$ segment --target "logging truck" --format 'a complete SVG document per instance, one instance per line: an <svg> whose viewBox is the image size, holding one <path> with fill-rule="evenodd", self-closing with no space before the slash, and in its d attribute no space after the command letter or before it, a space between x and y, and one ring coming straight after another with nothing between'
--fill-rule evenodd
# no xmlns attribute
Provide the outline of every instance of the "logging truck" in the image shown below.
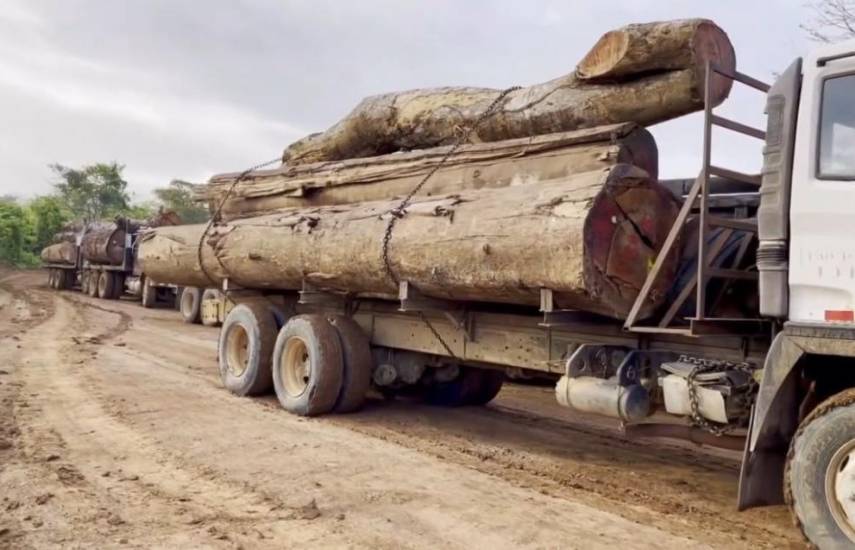
<svg viewBox="0 0 855 550"><path fill-rule="evenodd" d="M666 183L673 198L662 198L653 187L627 187L645 195L644 204L659 201L665 230L658 231L655 220L583 196L584 207L564 204L568 217L587 216L587 227L560 226L583 235L586 253L597 250L604 238L620 245L605 251L603 264L563 265L557 245L553 256L514 248L523 263L583 271L587 278L597 266L624 278L625 287L601 288L597 304L551 285L545 273L533 304L529 286L505 281L503 269L495 269L506 234L529 229L523 216L489 227L499 246L482 241L464 251L470 289L442 266L460 258L444 241L465 245L458 232L466 229L468 195L461 194L458 202L426 197L384 215L384 206L355 208L350 218L342 218L345 208L286 212L273 219L255 218L159 238L155 231L143 261L154 266L173 265L218 289L201 299L200 316L210 324L221 322L218 359L223 386L237 395L255 395L273 389L284 409L301 416L356 411L371 387L385 395L418 394L429 402L447 405L484 405L499 393L505 368L554 374L556 398L563 406L616 418L627 435L677 438L744 451L737 504L741 509L787 502L806 537L821 548L851 548L855 541L855 218L855 41L823 48L795 62L770 86L711 60L706 62L703 162L697 179ZM765 94L767 123L763 130L717 115L711 83L723 78ZM732 131L764 142L762 174L748 174L726 168L713 154L713 128ZM471 204L488 219L496 196L518 201L527 192L554 205L546 185L471 196ZM497 279L516 300L485 299ZM359 277L377 276L371 283L347 282L331 266L342 273L363 269ZM363 250L355 228L382 229ZM430 263L421 281L407 277L425 257ZM447 215L457 213L441 230L424 219ZM611 315L601 307L609 291L612 314L625 298L627 310ZM289 249L277 256L275 239L287 234ZM289 260L330 268L289 269ZM515 275L527 268L503 258ZM619 292L640 276L629 298ZM590 187L587 179L572 192ZM652 250L646 256L638 238ZM321 238L335 241L323 249Z"/></svg>
<svg viewBox="0 0 855 550"><path fill-rule="evenodd" d="M137 259L139 234L150 224L120 216L110 223L94 222L81 225L75 230L61 232L58 242L45 248L41 253L42 267L48 272L48 286L58 290L78 289L89 296L113 300L127 294L140 299L144 307L152 307L160 300L173 301L182 290L171 284L155 282L144 274ZM161 223L170 217L159 218Z"/></svg>

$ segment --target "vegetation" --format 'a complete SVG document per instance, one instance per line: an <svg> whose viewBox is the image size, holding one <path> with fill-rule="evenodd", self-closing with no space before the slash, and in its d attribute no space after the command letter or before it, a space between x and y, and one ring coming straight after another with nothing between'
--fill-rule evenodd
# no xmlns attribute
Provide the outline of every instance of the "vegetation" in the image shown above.
<svg viewBox="0 0 855 550"><path fill-rule="evenodd" d="M51 243L54 237L66 223L73 221L87 222L113 219L117 214L137 219L148 219L160 209L175 211L185 223L198 223L207 219L207 210L191 201L191 184L178 180L171 182L168 186L154 190L156 201L141 203L133 203L127 188L128 184L122 174L124 166L114 162L110 163L100 163L74 168L56 164L50 166L56 177L53 193L22 201L13 196L0 196L0 263L23 267L37 265L40 252L46 246Z"/></svg>

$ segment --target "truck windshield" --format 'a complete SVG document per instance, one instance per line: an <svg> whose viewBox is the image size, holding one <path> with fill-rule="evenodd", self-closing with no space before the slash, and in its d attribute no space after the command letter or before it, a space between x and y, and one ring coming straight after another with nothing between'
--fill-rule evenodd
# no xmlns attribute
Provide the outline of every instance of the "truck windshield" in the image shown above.
<svg viewBox="0 0 855 550"><path fill-rule="evenodd" d="M826 79L823 84L819 154L819 177L825 179L855 179L855 74Z"/></svg>

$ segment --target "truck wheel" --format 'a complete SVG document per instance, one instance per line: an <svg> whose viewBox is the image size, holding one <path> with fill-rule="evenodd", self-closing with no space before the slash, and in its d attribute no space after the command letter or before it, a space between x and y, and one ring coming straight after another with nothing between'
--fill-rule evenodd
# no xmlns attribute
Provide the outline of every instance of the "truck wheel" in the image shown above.
<svg viewBox="0 0 855 550"><path fill-rule="evenodd" d="M501 390L505 379L505 374L503 370L485 369L478 369L481 379L469 399L468 404L475 405L485 405L494 399Z"/></svg>
<svg viewBox="0 0 855 550"><path fill-rule="evenodd" d="M102 299L115 299L115 278L113 273L105 271L101 273L98 279L97 292L98 297Z"/></svg>
<svg viewBox="0 0 855 550"><path fill-rule="evenodd" d="M112 299L119 300L124 294L125 282L125 278L123 274L119 273L112 273L113 283L113 288Z"/></svg>
<svg viewBox="0 0 855 550"><path fill-rule="evenodd" d="M200 307L200 317L202 325L207 326L216 326L220 324L216 316L205 316L201 315L202 304L210 300L221 300L221 293L216 289L209 288L204 290L201 296Z"/></svg>
<svg viewBox="0 0 855 550"><path fill-rule="evenodd" d="M346 413L355 411L361 408L365 401L366 395L370 387L373 367L373 360L368 338L364 333L362 329L353 319L339 315L328 317L328 320L337 331L340 341L343 359L343 368L341 388L333 411L337 413Z"/></svg>
<svg viewBox="0 0 855 550"><path fill-rule="evenodd" d="M785 498L797 523L806 537L819 548L850 548L855 546L855 389L850 389L832 397L821 403L801 424L791 443L785 473Z"/></svg>
<svg viewBox="0 0 855 550"><path fill-rule="evenodd" d="M490 401L498 392L501 388L501 381L494 373L504 374L494 370L462 366L459 375L453 380L446 382L435 382L428 387L424 398L429 404L454 407L469 405L483 405Z"/></svg>
<svg viewBox="0 0 855 550"><path fill-rule="evenodd" d="M104 273L105 272L92 271L90 277L89 287L88 291L88 295L92 297L98 297L98 289L100 285L100 280Z"/></svg>
<svg viewBox="0 0 855 550"><path fill-rule="evenodd" d="M272 359L274 388L281 405L290 412L302 416L312 416L331 412L336 405L342 386L343 369L342 345L336 329L321 315L299 315L290 319L281 330L276 340Z"/></svg>
<svg viewBox="0 0 855 550"><path fill-rule="evenodd" d="M155 307L157 294L156 287L152 286L147 276L143 278L141 293L141 303L144 308L151 308Z"/></svg>
<svg viewBox="0 0 855 550"><path fill-rule="evenodd" d="M67 290L74 288L75 278L75 272L69 269L67 270L61 270L61 288Z"/></svg>
<svg viewBox="0 0 855 550"><path fill-rule="evenodd" d="M200 323L201 299L201 290L197 287L185 287L181 293L180 302L180 312L185 323L196 324Z"/></svg>
<svg viewBox="0 0 855 550"><path fill-rule="evenodd" d="M53 269L48 269L48 280L47 280L49 288L55 288L55 270Z"/></svg>
<svg viewBox="0 0 855 550"><path fill-rule="evenodd" d="M231 392L241 396L262 394L270 390L271 384L271 359L277 334L274 319L268 308L261 304L247 303L235 306L229 313L220 331L218 353L220 376L225 387Z"/></svg>

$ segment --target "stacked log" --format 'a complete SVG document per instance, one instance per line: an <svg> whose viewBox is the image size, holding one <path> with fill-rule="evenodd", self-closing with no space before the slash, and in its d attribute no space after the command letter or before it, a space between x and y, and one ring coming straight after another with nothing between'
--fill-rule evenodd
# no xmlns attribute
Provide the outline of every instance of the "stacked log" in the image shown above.
<svg viewBox="0 0 855 550"><path fill-rule="evenodd" d="M283 161L293 165L378 155L398 151L447 145L456 141L462 128L473 127L495 101L499 103L493 114L476 126L472 140L488 142L560 132L630 121L646 126L703 109L706 62L711 61L727 71L735 71L735 55L727 35L710 20L691 19L628 26L605 34L580 62L575 72L544 83L526 87L504 94L499 89L456 87L417 90L367 97L348 115L326 131L308 136L288 146L283 154ZM712 101L716 106L728 97L731 81L716 75L712 88Z"/></svg>
<svg viewBox="0 0 855 550"><path fill-rule="evenodd" d="M77 247L75 243L67 240L62 240L43 249L40 256L43 263L50 264L60 264L72 266L76 265L77 261Z"/></svg>
<svg viewBox="0 0 855 550"><path fill-rule="evenodd" d="M611 167L618 163L632 164L643 169L655 180L658 173L658 156L655 141L648 131L632 123L624 123L576 131L497 142L465 145L448 158L449 146L377 157L292 166L253 172L232 189L232 185L240 173L214 175L208 184L196 187L196 199L208 202L213 212L224 200L221 217L226 220L270 213L278 209L288 207L333 205L387 199L405 195L421 181L427 173L438 168L418 194L428 196L472 189L495 188L519 184L544 183L561 179L573 174Z"/></svg>
<svg viewBox="0 0 855 550"><path fill-rule="evenodd" d="M397 201L378 201L344 205L284 209L277 214L217 223L202 241L204 225L159 228L143 235L138 255L144 272L153 279L188 286L212 286L228 278L232 283L249 288L299 289L306 283L325 290L394 297L398 290L395 280L407 281L426 295L444 299L538 305L541 288L554 291L558 307L579 309L622 318L628 312L679 209L674 196L635 166L618 165L608 169L582 173L535 186L514 186L416 198L396 225L388 251L394 276L386 271L382 250L383 233ZM670 257L643 313L648 314L660 304L673 280L679 257ZM204 271L196 258L201 241Z"/></svg>

